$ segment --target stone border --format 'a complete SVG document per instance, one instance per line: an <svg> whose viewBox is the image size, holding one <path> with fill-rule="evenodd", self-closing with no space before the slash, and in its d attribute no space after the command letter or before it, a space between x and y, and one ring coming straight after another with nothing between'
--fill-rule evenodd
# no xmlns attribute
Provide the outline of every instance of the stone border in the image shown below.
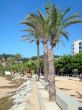
<svg viewBox="0 0 82 110"><path fill-rule="evenodd" d="M61 90L57 89L56 88L57 93L56 91L56 102L60 107L62 110L82 110L82 102L81 104L78 100L77 102L77 99L67 95L64 95ZM43 99L41 98L43 98L41 92L40 94L41 90L37 90L39 91L38 95L39 93L38 98L39 96L39 101L41 108L41 110L46 110L44 106L45 106L44 103L45 103ZM45 91L46 91L43 87L42 85L44 85L44 82L41 78L39 83L38 81L39 85L39 87L43 88ZM56 108L55 110L57 110ZM46 92L46 94L47 94L47 93ZM55 109L55 106L54 107ZM42 109L42 107L43 107L43 108ZM49 110L49 109L48 108L48 110Z"/></svg>
<svg viewBox="0 0 82 110"><path fill-rule="evenodd" d="M79 110L79 107L82 107L82 103L79 102L74 98L70 96L66 95L63 94L61 90L57 89L56 88L57 93L56 91L56 101L59 106L64 110Z"/></svg>

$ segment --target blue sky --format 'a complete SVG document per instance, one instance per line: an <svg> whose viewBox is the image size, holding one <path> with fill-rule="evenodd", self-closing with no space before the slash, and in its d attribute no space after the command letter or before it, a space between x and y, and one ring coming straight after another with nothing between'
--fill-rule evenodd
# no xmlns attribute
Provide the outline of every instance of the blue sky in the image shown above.
<svg viewBox="0 0 82 110"><path fill-rule="evenodd" d="M4 53L13 54L19 53L24 57L28 57L35 56L36 54L36 47L35 43L22 42L20 36L24 35L24 33L19 30L21 30L25 28L23 25L20 25L20 22L24 20L24 19L29 13L34 12L36 12L38 8L39 9L44 13L44 5L48 0L0 0L0 54ZM57 46L55 50L54 48L54 52L56 55L71 54L71 46L74 40L82 39L82 24L77 24L79 25L73 25L66 29L70 32L70 34L69 41L67 41L64 39L63 38L64 44L65 46L61 45L63 44ZM79 12L81 15L81 20L82 18L82 0L50 0L53 1L58 6L62 9L66 9L67 7L71 6L71 14L77 12ZM40 49L40 53L43 54L43 47L41 44Z"/></svg>

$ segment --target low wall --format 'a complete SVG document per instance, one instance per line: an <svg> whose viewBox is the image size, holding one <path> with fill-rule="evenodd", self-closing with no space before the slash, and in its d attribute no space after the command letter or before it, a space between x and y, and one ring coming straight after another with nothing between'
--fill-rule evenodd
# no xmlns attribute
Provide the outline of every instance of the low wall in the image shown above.
<svg viewBox="0 0 82 110"><path fill-rule="evenodd" d="M44 84L44 81L42 80L39 81L42 83L39 83L39 94L38 92L39 96L38 94L39 98L39 102L41 107L41 110L52 110L57 110L57 109L54 108L57 106L57 105L58 104L60 107L62 110L82 110L82 103L78 102L77 99L74 98L70 96L64 95L61 90L57 89L56 90L56 103L58 103L56 104L55 103L51 105L54 107L52 107L54 109L51 109L51 107L49 105L49 102L48 105L49 106L50 108L50 109L48 108L48 109L45 108L45 104L46 106L45 102L46 101L42 99L46 99L46 97L49 97L48 92L44 89L42 89ZM45 94L47 94L47 95L45 98ZM58 110L59 110L60 110L59 107Z"/></svg>
<svg viewBox="0 0 82 110"><path fill-rule="evenodd" d="M74 98L70 96L64 95L61 90L57 89L56 90L56 101L59 106L64 110L82 110L82 103L78 102L77 99Z"/></svg>
<svg viewBox="0 0 82 110"><path fill-rule="evenodd" d="M60 107L55 103L57 102L49 102L49 95L47 90L45 90L41 83L37 82L38 88L38 99L40 107L40 110L61 110Z"/></svg>

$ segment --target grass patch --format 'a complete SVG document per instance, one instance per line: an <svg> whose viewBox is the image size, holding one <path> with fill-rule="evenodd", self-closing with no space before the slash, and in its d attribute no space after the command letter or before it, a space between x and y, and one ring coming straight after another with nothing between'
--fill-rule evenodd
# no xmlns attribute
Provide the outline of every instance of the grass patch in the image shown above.
<svg viewBox="0 0 82 110"><path fill-rule="evenodd" d="M10 101L10 97L12 96L5 96L7 97L0 98L0 110L6 110L10 109L10 108L13 104L11 99Z"/></svg>

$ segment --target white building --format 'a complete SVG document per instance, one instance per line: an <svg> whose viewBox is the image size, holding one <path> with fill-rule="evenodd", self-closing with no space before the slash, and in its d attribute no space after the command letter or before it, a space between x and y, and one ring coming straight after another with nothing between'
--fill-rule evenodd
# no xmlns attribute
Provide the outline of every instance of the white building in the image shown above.
<svg viewBox="0 0 82 110"><path fill-rule="evenodd" d="M72 46L72 53L74 54L78 54L76 53L82 52L82 40L78 40L74 41L74 42Z"/></svg>

